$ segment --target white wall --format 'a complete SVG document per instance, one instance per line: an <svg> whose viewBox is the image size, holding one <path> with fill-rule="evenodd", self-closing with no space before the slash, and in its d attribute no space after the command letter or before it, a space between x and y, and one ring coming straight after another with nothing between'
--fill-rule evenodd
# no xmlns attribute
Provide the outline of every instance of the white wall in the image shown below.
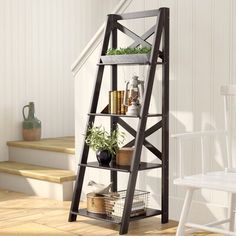
<svg viewBox="0 0 236 236"><path fill-rule="evenodd" d="M170 134L186 131L215 128L223 128L223 103L219 93L220 84L236 83L236 2L232 0L178 0L136 0L128 7L127 12L133 11L158 8L163 6L170 7L170 35L171 39L170 44ZM92 95L92 89L96 72L96 64L100 49L98 48L83 66L76 76L75 85L75 90L81 91L75 95L76 111L76 134L78 157L81 150L84 129L86 124L86 117L89 107L89 102ZM196 195L191 214L198 221L214 219L225 215L226 198L225 194L205 191ZM178 167L176 143L170 138L170 215L172 219L178 219L184 196L184 189L172 185L173 179L177 177ZM137 185L152 192L151 206L160 206L160 170L153 170L139 174L143 181L138 181ZM199 166L199 147L189 143L185 146L186 166L186 172L196 171ZM222 167L222 158L224 149L218 139L216 143L211 140L209 153L213 154L217 161L208 163L215 168ZM124 88L124 80L131 77L134 72L144 77L146 69L142 67L126 68L122 67L119 71L120 76L119 83L120 88ZM109 68L105 70L106 75L102 87L103 94L99 99L100 106L98 111L107 104L107 92L109 88ZM158 105L160 101L160 78L157 76L151 107L153 112L159 111ZM97 171L88 169L86 179L97 178L102 182L109 182L108 173L104 171ZM142 22L126 23L138 33L143 32L151 26L153 20L146 20ZM144 150L142 160L156 161L148 151ZM160 145L160 138L158 134L150 139L154 144ZM108 124L108 118L99 118L98 123ZM122 175L120 187L125 187L124 183L126 178ZM89 159L94 159L95 154L91 152ZM127 43L127 40L120 36L122 43ZM157 75L161 74L161 70L157 69ZM216 151L212 150L216 146ZM213 204L208 204L213 200Z"/></svg>
<svg viewBox="0 0 236 236"><path fill-rule="evenodd" d="M117 0L110 1L105 4L106 0L91 0L87 1L73 0L0 0L0 160L5 160L8 158L7 154L6 141L11 140L21 139L21 128L22 116L21 111L22 107L30 101L34 101L36 106L36 115L42 122L42 137L53 137L67 135L74 135L74 82L70 68L72 63L88 41L103 21L107 12L110 12ZM96 15L96 21L90 21L92 15Z"/></svg>

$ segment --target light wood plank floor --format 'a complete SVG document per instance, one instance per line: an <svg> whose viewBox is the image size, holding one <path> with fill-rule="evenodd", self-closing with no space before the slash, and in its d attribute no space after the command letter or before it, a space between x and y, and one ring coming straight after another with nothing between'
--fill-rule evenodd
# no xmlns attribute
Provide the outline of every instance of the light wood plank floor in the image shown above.
<svg viewBox="0 0 236 236"><path fill-rule="evenodd" d="M70 202L60 202L58 201L45 199L33 196L28 196L24 194L12 192L0 189L0 236L77 236L82 236L86 235L90 236L111 236L118 235L118 226L86 218L79 216L76 222L71 223L67 222ZM130 223L129 234L126 235L143 235L152 236L156 235L171 236L175 236L176 227L177 223L171 220L169 224L162 225L159 219L153 217L143 220ZM199 236L208 235L215 236L218 234L205 234L200 233L198 234L192 234Z"/></svg>

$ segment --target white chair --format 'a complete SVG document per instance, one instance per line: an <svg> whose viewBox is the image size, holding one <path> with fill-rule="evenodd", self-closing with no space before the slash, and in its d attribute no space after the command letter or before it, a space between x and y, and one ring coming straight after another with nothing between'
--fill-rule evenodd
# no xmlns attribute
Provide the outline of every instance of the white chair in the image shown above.
<svg viewBox="0 0 236 236"><path fill-rule="evenodd" d="M226 85L221 87L221 94L224 96L225 130L217 131L216 130L199 132L178 134L172 136L178 141L180 178L174 180L174 184L186 187L187 190L184 203L181 214L176 236L184 236L186 232L192 232L197 230L201 230L223 234L236 236L235 227L235 214L234 210L236 205L236 169L232 169L231 141L231 131L230 127L231 119L231 101L232 97L236 96L236 85ZM227 219L220 220L204 225L191 223L187 223L187 220L194 191L201 189L210 189L228 192L229 196L228 215ZM205 145L206 145L205 140L208 137L217 136L222 134L225 138L226 144L226 167L221 171L213 172L208 172L206 168ZM182 142L187 139L199 139L201 146L201 173L190 176L184 176L184 161L182 155ZM227 230L215 227L226 223L230 224ZM184 226L191 227L187 231Z"/></svg>

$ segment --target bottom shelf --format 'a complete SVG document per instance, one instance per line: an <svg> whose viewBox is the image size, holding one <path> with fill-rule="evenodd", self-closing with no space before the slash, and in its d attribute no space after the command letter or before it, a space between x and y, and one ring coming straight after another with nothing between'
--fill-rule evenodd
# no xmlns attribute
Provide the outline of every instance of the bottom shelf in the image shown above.
<svg viewBox="0 0 236 236"><path fill-rule="evenodd" d="M112 218L104 214L100 214L92 213L88 212L87 209L79 209L79 211L77 212L70 212L73 214L80 215L82 216L91 218L99 220L105 221L116 224L120 224L122 222L118 222L116 221ZM133 217L130 218L130 221L133 221L143 219L145 218L154 216L159 215L161 214L161 210L154 209L148 208L147 209L145 214Z"/></svg>

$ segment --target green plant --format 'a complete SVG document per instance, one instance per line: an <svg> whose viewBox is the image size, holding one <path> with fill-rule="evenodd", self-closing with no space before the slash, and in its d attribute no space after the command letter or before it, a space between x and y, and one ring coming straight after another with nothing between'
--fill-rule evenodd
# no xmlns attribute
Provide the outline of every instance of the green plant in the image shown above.
<svg viewBox="0 0 236 236"><path fill-rule="evenodd" d="M118 129L118 128L114 130L110 133L106 131L104 127L100 126L89 126L88 129L85 141L95 152L100 151L106 150L112 154L113 155L115 155L124 141L124 132L120 132Z"/></svg>
<svg viewBox="0 0 236 236"><path fill-rule="evenodd" d="M151 48L146 47L142 47L132 48L129 47L125 48L115 49L111 48L107 50L106 55L115 55L132 54L146 54L150 52L151 50Z"/></svg>

